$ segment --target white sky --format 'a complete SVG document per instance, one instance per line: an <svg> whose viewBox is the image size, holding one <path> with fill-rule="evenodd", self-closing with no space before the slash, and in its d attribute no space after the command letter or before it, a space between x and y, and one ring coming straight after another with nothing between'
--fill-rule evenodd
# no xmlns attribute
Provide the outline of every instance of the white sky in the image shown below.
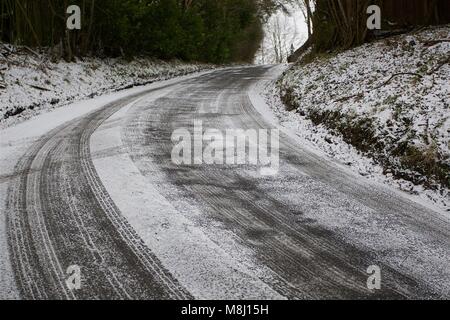
<svg viewBox="0 0 450 320"><path fill-rule="evenodd" d="M303 15L301 11L298 7L289 7L290 14L288 15L281 11L271 17L267 24L264 27L265 38L264 38L261 49L257 53L255 59L255 64L272 64L277 63L274 38L273 33L279 33L281 36L281 54L283 58L283 62L285 62L291 51L291 45L293 45L296 51L307 39L307 26Z"/></svg>

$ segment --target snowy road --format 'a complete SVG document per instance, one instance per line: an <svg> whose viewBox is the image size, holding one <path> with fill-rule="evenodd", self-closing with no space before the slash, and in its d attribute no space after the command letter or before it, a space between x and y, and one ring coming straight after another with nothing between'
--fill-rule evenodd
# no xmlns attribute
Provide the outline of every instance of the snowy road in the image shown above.
<svg viewBox="0 0 450 320"><path fill-rule="evenodd" d="M250 92L255 84L272 78L271 67L238 67L209 72L125 95L103 106L65 122L34 140L21 154L13 170L4 167L14 159L13 153L2 158L1 190L7 192L2 217L6 223L0 250L8 248L9 254L0 254L2 270L1 297L18 295L26 299L60 298L65 299L173 299L196 298L200 299L263 298L275 299L332 298L450 298L450 221L446 216L411 201L395 191L371 183L324 158L282 130L280 137L280 172L274 176L261 176L250 166L175 165L171 160L173 131L184 127L191 128L194 120L202 120L204 128L229 129L261 129L274 127L266 114L259 112L265 107ZM67 267L79 265L83 282L79 290L69 290L65 282ZM367 267L380 266L382 277L381 291L367 289ZM1 135L2 150L7 151L24 140Z"/></svg>

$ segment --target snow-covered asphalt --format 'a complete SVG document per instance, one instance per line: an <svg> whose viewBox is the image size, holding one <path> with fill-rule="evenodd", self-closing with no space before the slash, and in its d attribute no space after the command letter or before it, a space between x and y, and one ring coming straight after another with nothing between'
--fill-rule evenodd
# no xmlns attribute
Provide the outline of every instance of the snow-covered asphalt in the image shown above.
<svg viewBox="0 0 450 320"><path fill-rule="evenodd" d="M61 110L40 117L0 133L2 154L0 158L1 221L0 226L0 297L34 299L245 299L362 298L450 298L450 222L448 217L407 199L398 192L365 180L303 145L294 136L282 130L280 136L280 170L276 176L261 176L252 166L206 165L175 165L171 158L173 131L182 128L192 128L194 120L201 120L204 128L227 129L270 129L276 126L264 110L265 106L252 90L259 82L271 80L276 73L270 65L222 69L130 91L95 103L95 109L83 104L85 112L68 111L65 120ZM68 289L66 269L74 265L80 266L82 282L79 290ZM368 290L368 266L378 266L381 271L381 290ZM55 119L53 127L46 122Z"/></svg>

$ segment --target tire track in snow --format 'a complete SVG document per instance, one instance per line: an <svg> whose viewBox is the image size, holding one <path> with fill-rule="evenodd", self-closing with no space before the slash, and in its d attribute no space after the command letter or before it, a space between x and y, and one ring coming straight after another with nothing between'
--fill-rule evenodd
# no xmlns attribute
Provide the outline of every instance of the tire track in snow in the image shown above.
<svg viewBox="0 0 450 320"><path fill-rule="evenodd" d="M26 153L16 166L14 180L10 186L7 206L8 224L8 236L16 279L22 295L26 299L182 299L190 296L163 267L122 216L104 189L96 174L91 159L89 143L90 137L99 125L131 100L135 99L149 92L145 92L125 98L105 106L99 110L61 126L47 134ZM65 271L69 265L80 265L82 272L82 289L77 291L69 291L65 284Z"/></svg>
<svg viewBox="0 0 450 320"><path fill-rule="evenodd" d="M299 224L291 221L296 209L274 198L271 193L259 188L252 175L244 168L204 166L176 166L171 161L171 150L173 145L170 138L175 129L191 127L194 119L204 120L204 128L238 129L271 127L267 123L254 120L256 116L248 114L251 105L246 90L254 81L266 73L266 68L227 70L213 78L197 81L197 86L173 92L167 96L151 103L149 107L140 106L131 109L129 122L124 130L123 139L129 147L131 157L143 175L152 175L153 171L148 159L152 159L165 174L167 180L180 191L180 197L196 201L207 217L211 218L236 235L244 246L251 249L260 264L268 267L275 272L277 280L269 284L281 294L291 298L399 298L438 297L437 293L425 283L384 264L380 263L386 278L382 292L370 292L366 287L366 268L376 260L376 253L352 245L331 231L317 225ZM302 169L302 150L294 149L287 143L282 143L283 161L296 168ZM331 171L320 164L316 166L310 162L310 155L306 154L306 167L321 179ZM328 180L332 188L340 186L340 172L336 172L335 176ZM177 198L167 192L167 197L176 204ZM209 103L205 103L205 97L209 98Z"/></svg>

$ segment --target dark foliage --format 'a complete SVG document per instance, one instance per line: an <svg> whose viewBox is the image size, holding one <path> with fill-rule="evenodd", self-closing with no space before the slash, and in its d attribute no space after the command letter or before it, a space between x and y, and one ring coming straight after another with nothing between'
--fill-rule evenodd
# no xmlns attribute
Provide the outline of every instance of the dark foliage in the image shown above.
<svg viewBox="0 0 450 320"><path fill-rule="evenodd" d="M146 55L163 59L175 58L220 63L232 61L250 61L257 49L262 37L261 19L262 15L260 0L70 0L1 0L0 11L1 41L34 47L49 47L70 61L75 56L90 54L114 56L119 55L133 56L138 55ZM67 17L66 10L68 5L78 5L82 12L82 29L78 31L68 31L65 26Z"/></svg>

